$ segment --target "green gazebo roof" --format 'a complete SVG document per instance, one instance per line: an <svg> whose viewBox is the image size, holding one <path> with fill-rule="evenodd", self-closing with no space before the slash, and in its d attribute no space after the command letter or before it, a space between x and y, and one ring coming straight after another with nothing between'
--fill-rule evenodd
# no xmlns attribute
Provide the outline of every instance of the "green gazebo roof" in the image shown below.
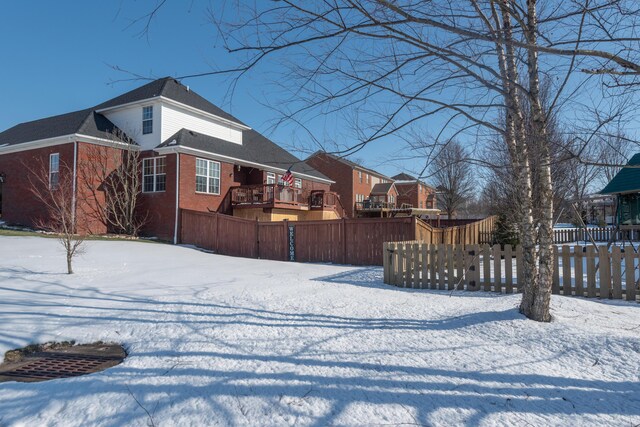
<svg viewBox="0 0 640 427"><path fill-rule="evenodd" d="M605 187L604 189L599 192L602 194L618 194L625 193L640 192L640 153L634 155L627 164L629 166L637 166L635 167L623 168Z"/></svg>

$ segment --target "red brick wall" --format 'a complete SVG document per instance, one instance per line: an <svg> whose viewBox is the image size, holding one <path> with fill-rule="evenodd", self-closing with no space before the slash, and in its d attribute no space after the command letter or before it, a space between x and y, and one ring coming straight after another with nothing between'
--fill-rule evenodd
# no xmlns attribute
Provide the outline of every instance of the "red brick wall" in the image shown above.
<svg viewBox="0 0 640 427"><path fill-rule="evenodd" d="M415 208L435 208L435 203L434 190L426 185L417 183L401 184L395 183L399 193L398 201L400 206L403 203L409 203ZM419 188L419 184L422 188L422 192ZM420 204L422 201L422 207Z"/></svg>
<svg viewBox="0 0 640 427"><path fill-rule="evenodd" d="M165 157L166 173L166 189L162 192L141 192L140 199L138 205L141 213L146 219L145 224L141 231L142 235L157 237L164 240L172 241L174 236L175 216L175 204L176 198L175 194L176 168L176 154L171 154L164 156L159 156L152 151L146 151L140 154L141 159L152 157ZM142 166L140 166L140 173L142 174Z"/></svg>
<svg viewBox="0 0 640 427"><path fill-rule="evenodd" d="M104 193L101 189L101 176L106 176L117 168L122 163L122 150L117 148L87 143L79 141L77 149L77 214L79 230L95 234L104 234L108 232L108 226L100 216L98 212L104 205ZM99 164L97 170L104 168L104 175L93 175L96 166L89 166L90 162Z"/></svg>
<svg viewBox="0 0 640 427"><path fill-rule="evenodd" d="M242 168L238 171L234 165L229 163L220 162L220 195L196 193L196 156L180 154L180 208L202 211L212 210L216 211L231 187L241 185L246 178L248 169Z"/></svg>
<svg viewBox="0 0 640 427"><path fill-rule="evenodd" d="M49 157L51 153L60 153L60 164L66 164L72 169L73 162L74 144L68 143L49 147L36 149L14 153L0 154L0 173L5 174L5 181L3 185L2 212L2 220L11 224L33 227L38 219L46 219L46 213L41 204L31 192L30 187L29 174L35 172L43 161L48 171Z"/></svg>
<svg viewBox="0 0 640 427"><path fill-rule="evenodd" d="M355 200L353 182L353 169L349 166L329 156L319 153L306 160L308 164L335 182L330 185L330 191L338 193L345 210L347 217L354 217L354 204Z"/></svg>
<svg viewBox="0 0 640 427"><path fill-rule="evenodd" d="M71 168L73 164L74 143L69 143L50 147L0 155L0 172L6 176L3 186L2 220L10 224L34 226L36 218L42 218L45 213L40 204L30 192L27 165L35 165L39 158L48 166L50 153L60 153L60 164L67 163ZM180 197L179 204L181 208L204 211L217 209L231 187L241 185L260 184L266 182L266 174L262 170L245 167L238 168L232 164L221 162L221 186L219 195L202 194L195 191L195 156L180 154ZM140 212L147 220L141 231L142 235L153 236L166 240L172 240L174 236L176 192L176 154L165 155L166 163L166 191L150 193L141 193L138 205ZM98 234L108 232L105 224L97 220L96 205L93 201L93 195L84 182L77 182L78 224L80 230ZM108 167L115 168L116 164L113 152L119 150L107 147L100 147L83 142L78 142L78 179L89 174L83 174L80 168L88 162L92 156L96 156L96 149L109 153L103 157L109 159ZM302 179L303 191L319 190L329 190L330 185ZM141 159L158 156L152 151L146 151L140 154ZM104 201L102 192L97 191L96 196L99 202ZM95 176L95 181L90 184L95 188L99 188L100 184Z"/></svg>

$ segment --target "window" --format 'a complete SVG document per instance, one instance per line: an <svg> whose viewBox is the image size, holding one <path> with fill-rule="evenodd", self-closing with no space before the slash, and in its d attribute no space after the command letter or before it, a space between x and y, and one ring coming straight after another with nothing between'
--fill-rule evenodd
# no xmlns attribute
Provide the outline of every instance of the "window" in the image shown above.
<svg viewBox="0 0 640 427"><path fill-rule="evenodd" d="M212 194L220 194L220 163L215 161L196 158L196 192Z"/></svg>
<svg viewBox="0 0 640 427"><path fill-rule="evenodd" d="M144 108L143 106L143 111L142 130L143 134L151 134L153 130L153 106L145 106Z"/></svg>
<svg viewBox="0 0 640 427"><path fill-rule="evenodd" d="M420 201L419 203L419 207L422 208L423 208L423 201Z"/></svg>
<svg viewBox="0 0 640 427"><path fill-rule="evenodd" d="M368 185L369 183L369 174L365 174L366 182Z"/></svg>
<svg viewBox="0 0 640 427"><path fill-rule="evenodd" d="M302 188L302 180L299 178L295 178L294 181L294 187L297 188Z"/></svg>
<svg viewBox="0 0 640 427"><path fill-rule="evenodd" d="M276 182L276 180L275 173L269 172L267 172L266 175L266 184L275 184Z"/></svg>
<svg viewBox="0 0 640 427"><path fill-rule="evenodd" d="M49 176L49 187L52 189L57 188L59 181L59 153L50 153Z"/></svg>
<svg viewBox="0 0 640 427"><path fill-rule="evenodd" d="M143 160L143 192L163 192L166 188L166 161L165 157L157 157L153 158L147 158Z"/></svg>
<svg viewBox="0 0 640 427"><path fill-rule="evenodd" d="M363 182L362 173L361 171L358 171L358 176L360 184L361 183Z"/></svg>

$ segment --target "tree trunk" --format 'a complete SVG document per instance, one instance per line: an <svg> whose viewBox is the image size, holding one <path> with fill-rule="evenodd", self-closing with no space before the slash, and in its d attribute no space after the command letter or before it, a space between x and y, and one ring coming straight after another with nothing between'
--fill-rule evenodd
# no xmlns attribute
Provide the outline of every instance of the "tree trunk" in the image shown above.
<svg viewBox="0 0 640 427"><path fill-rule="evenodd" d="M72 254L68 252L67 253L66 257L67 261L67 264L68 274L73 274L72 261Z"/></svg>
<svg viewBox="0 0 640 427"><path fill-rule="evenodd" d="M539 248L538 259L537 277L530 289L525 289L520 309L523 314L533 320L547 322L551 320L550 311L550 300L552 284L553 270L553 190L551 178L551 160L545 114L543 110L540 95L540 90L538 60L538 54L535 49L529 48L528 55L529 101L532 120L532 130L535 137L532 141L538 149L528 151L539 153L541 164L539 170L539 185L541 216L538 231ZM528 0L528 11L526 35L529 44L534 47L537 43L537 23L536 0Z"/></svg>

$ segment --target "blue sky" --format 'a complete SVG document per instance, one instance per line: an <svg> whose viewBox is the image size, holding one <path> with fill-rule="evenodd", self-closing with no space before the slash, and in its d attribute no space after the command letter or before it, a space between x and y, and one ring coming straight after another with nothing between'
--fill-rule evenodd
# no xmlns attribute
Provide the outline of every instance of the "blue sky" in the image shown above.
<svg viewBox="0 0 640 427"><path fill-rule="evenodd" d="M221 46L213 25L208 21L203 5L197 2L168 2L152 23L148 38L140 35L142 23L131 25L132 21L148 12L155 1L27 1L17 2L5 2L0 17L0 55L3 65L0 69L0 129L4 130L18 123L89 107L140 85L141 81L118 81L131 78L128 74L114 70L112 65L146 76L177 76L231 66L235 61ZM224 77L207 77L184 80L192 89L284 146L298 145L291 127L272 130L272 124L280 115L266 104L273 90L262 73L252 73L242 79L230 98L228 89L230 80ZM391 175L399 172L398 167L385 162L396 148L387 141L374 144L356 155L369 166ZM333 126L329 117L324 125L328 128ZM321 136L325 131L317 126L315 130Z"/></svg>
<svg viewBox="0 0 640 427"><path fill-rule="evenodd" d="M180 76L235 66L238 59L224 50L213 25L207 18L206 8L208 4L219 6L222 1L168 1L153 20L147 37L140 35L144 23L131 23L152 10L157 0L73 1L36 1L23 0L3 3L0 19L0 56L3 65L0 69L0 131L18 123L89 107L141 85L145 81L121 81L132 78L129 74L112 69L116 67L149 77ZM303 146L312 151L306 133L292 125L273 128L274 123L281 118L277 82L273 76L281 76L281 63L269 60L243 77L232 93L230 77L214 76L182 80L194 90L286 148ZM425 160L408 159L401 138L393 136L372 143L352 158L389 175L404 171L413 172L422 170ZM360 116L350 121L331 116L327 116L307 124L318 139L336 141L344 147L358 143L348 129L351 122L366 123L367 117ZM578 96L571 96L564 114L572 123L582 123L585 118L579 105L606 105L599 90L583 92ZM441 117L431 117L421 123L420 135L435 135L446 121ZM626 125L628 136L635 137L640 126L634 115ZM466 141L473 153L478 151L474 144L481 139L472 134ZM374 105L383 109L388 106L382 102ZM308 154L293 150L303 159Z"/></svg>

